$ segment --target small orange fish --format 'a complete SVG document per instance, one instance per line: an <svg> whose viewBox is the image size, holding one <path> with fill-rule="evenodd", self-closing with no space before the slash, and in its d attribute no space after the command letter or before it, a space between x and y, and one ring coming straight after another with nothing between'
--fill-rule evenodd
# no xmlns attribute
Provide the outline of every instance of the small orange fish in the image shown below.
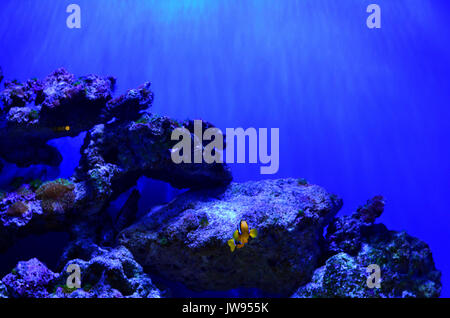
<svg viewBox="0 0 450 318"><path fill-rule="evenodd" d="M235 249L244 247L244 245L248 243L249 237L254 238L258 237L257 236L257 230L255 229L249 230L249 227L246 221L241 220L238 226L236 231L234 232L233 237L232 239L228 240L228 244L230 247L232 253Z"/></svg>

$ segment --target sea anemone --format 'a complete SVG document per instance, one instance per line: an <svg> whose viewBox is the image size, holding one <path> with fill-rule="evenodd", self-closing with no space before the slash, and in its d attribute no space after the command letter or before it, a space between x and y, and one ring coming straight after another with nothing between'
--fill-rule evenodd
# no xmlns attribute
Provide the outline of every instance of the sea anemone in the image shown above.
<svg viewBox="0 0 450 318"><path fill-rule="evenodd" d="M73 183L67 180L63 179L59 179L49 182L44 183L36 190L36 196L41 202L41 206L44 212L51 213L55 212L60 213L65 213L73 207L75 199L75 195L74 191L75 187Z"/></svg>

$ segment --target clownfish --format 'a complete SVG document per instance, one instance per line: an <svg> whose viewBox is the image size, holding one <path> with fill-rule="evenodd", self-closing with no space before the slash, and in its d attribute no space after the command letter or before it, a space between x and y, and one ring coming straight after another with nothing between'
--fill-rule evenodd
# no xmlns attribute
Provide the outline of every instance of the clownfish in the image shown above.
<svg viewBox="0 0 450 318"><path fill-rule="evenodd" d="M242 248L247 242L248 244L249 237L254 238L258 237L257 236L257 230L255 229L249 230L249 227L246 221L241 220L237 227L237 229L234 233L232 239L228 240L228 245L230 246L231 252L234 252L235 248Z"/></svg>

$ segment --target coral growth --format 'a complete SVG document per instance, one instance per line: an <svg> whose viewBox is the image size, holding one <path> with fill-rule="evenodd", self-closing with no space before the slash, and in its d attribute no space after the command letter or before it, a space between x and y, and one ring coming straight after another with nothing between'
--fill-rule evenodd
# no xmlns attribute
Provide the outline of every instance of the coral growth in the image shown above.
<svg viewBox="0 0 450 318"><path fill-rule="evenodd" d="M62 260L65 264L56 282L62 286L66 283L68 276L66 269L68 265L73 264L79 265L82 273L81 279L82 289L64 291L64 288L57 288L50 297L59 298L161 298L161 293L154 285L148 275L145 274L142 267L134 260L132 255L127 249L122 246L114 248L102 248L89 241L80 240L69 246Z"/></svg>
<svg viewBox="0 0 450 318"><path fill-rule="evenodd" d="M175 283L181 283L195 291L219 291L244 287L255 288L265 293L292 297L438 297L441 289L440 272L436 270L430 249L425 243L402 232L388 231L384 225L374 223L384 210L384 199L377 195L351 215L335 217L342 205L342 199L303 179L262 180L257 182L233 183L231 172L225 164L174 164L170 157L174 143L170 138L174 129L182 127L194 132L192 120L180 121L148 113L154 97L148 82L113 99L114 78L92 75L77 77L63 69L58 69L42 80L32 79L25 82L6 81L4 90L0 94L0 158L20 166L40 163L58 165L62 158L56 149L46 144L51 139L87 132L81 151L81 160L72 178L49 181L17 179L0 194L0 251L15 243L18 238L55 230L69 232L73 240L61 257L58 275L36 259L21 263L0 281L0 298L45 297L59 298L136 297L161 297L161 293L144 270ZM175 187L191 189L167 204L151 209L142 219L137 219L140 194L135 189L114 219L105 212L112 201L134 186L141 176L166 181ZM249 241L246 247L231 253L227 244L242 219L253 229L257 229L258 237ZM82 289L67 287L67 268L72 263L81 267ZM381 287L373 289L367 286L367 265L378 264L382 274ZM203 130L214 126L203 121Z"/></svg>
<svg viewBox="0 0 450 318"><path fill-rule="evenodd" d="M7 192L3 192L0 196L0 251L14 244L17 238L26 236L32 234L37 234L44 233L50 230L64 230L70 221L70 214L68 213L74 205L75 195L75 185L67 180L60 179L43 184L39 179L32 180L27 184L23 178L17 178L12 187L14 190Z"/></svg>
<svg viewBox="0 0 450 318"><path fill-rule="evenodd" d="M328 221L336 214L342 204L341 199L333 198L323 189L315 185L301 185L294 179L283 179L244 183L242 184L233 183L225 189L194 191L183 194L167 205L147 215L144 219L119 234L119 242L127 247L141 264L148 266L164 277L179 280L194 290L224 290L242 287L256 287L266 292L288 296L300 285L309 281L315 268L319 265L321 254L319 246L321 234ZM251 241L245 249L238 250L236 255L230 252L227 243L241 220L246 220L251 228L257 228L258 238ZM304 215L298 216L298 209L305 210Z"/></svg>
<svg viewBox="0 0 450 318"><path fill-rule="evenodd" d="M171 140L172 131L180 126L178 122L166 117L144 115L138 122L130 121L119 124L115 123L98 125L88 132L82 151L82 157L74 179L79 182L86 181L93 186L98 199L103 199L110 196L113 192L120 193L134 185L140 176L144 176L165 181L178 188L204 188L227 185L232 179L230 171L225 164L175 164L171 159L171 154L170 150L176 142ZM193 125L191 121L185 121L181 125L188 128ZM205 129L212 126L205 122Z"/></svg>
<svg viewBox="0 0 450 318"><path fill-rule="evenodd" d="M7 210L7 215L12 216L21 216L27 212L29 207L23 201L19 201L9 206L9 207Z"/></svg>
<svg viewBox="0 0 450 318"><path fill-rule="evenodd" d="M425 243L402 232L388 231L383 224L373 224L382 213L384 208L384 199L380 196L376 196L350 216L342 216L333 220L327 230L327 245L329 258L324 265L315 271L312 281L298 290L293 297L439 297L441 289L440 272L436 270L429 247ZM366 267L373 264L379 266L381 273L381 279L380 288L368 288Z"/></svg>
<svg viewBox="0 0 450 318"><path fill-rule="evenodd" d="M16 81L5 81L5 89L0 92L0 102L3 106L0 110L0 157L19 166L28 166L32 164L40 164L57 165L61 162L62 158L58 151L53 147L46 145L47 140L67 136L76 136L81 132L91 129L94 125L108 121L115 117L119 120L132 119L137 119L140 111L151 106L152 96L148 83L142 88L134 91L132 98L124 98L123 103L117 100L111 101L115 83L115 79L111 77L100 77L96 75L89 75L78 78L64 69L58 69L42 80L36 79L31 79L23 83Z"/></svg>
<svg viewBox="0 0 450 318"><path fill-rule="evenodd" d="M41 205L44 212L49 213L57 213L61 214L67 212L73 207L75 199L75 193L74 191L75 187L73 183L67 180L63 179L57 179L57 180L49 182L44 183L37 189L36 193L36 197L41 201Z"/></svg>
<svg viewBox="0 0 450 318"><path fill-rule="evenodd" d="M52 281L58 276L51 271L42 263L38 260L34 258L26 262L19 262L15 269L9 274L5 276L2 280L8 291L11 296L17 298L44 298L49 295L48 290Z"/></svg>
<svg viewBox="0 0 450 318"><path fill-rule="evenodd" d="M53 272L37 259L32 259L27 262L20 262L14 270L0 281L0 298L10 295L15 298L161 298L161 293L154 285L149 277L144 273L142 268L133 258L131 254L126 248L119 246L113 249L102 248L89 241L78 241L71 244L64 255L66 264L59 275ZM68 278L67 267L73 264L80 265L81 279L81 289L67 287ZM66 259L69 257L78 257L73 259Z"/></svg>
<svg viewBox="0 0 450 318"><path fill-rule="evenodd" d="M404 233L390 232L380 226L371 236L367 237L358 254L354 256L341 252L329 258L324 266L316 270L311 282L297 291L293 297L362 297L366 298L379 297L388 298L397 297L439 297L441 289L440 274L435 268L429 248L426 244ZM371 263L380 266L380 288L369 288L367 284L368 277L366 269Z"/></svg>

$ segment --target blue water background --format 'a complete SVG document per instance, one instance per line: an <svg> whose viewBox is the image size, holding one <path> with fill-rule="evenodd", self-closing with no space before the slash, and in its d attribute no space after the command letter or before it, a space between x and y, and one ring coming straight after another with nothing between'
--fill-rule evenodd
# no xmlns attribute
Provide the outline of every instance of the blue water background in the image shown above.
<svg viewBox="0 0 450 318"><path fill-rule="evenodd" d="M443 272L443 296L450 296L450 279L449 232L450 168L449 117L450 85L449 2L444 0L281 0L166 0L162 1L138 0L119 1L107 0L1 0L0 5L0 63L7 78L23 80L32 77L43 77L61 65L77 75L93 73L117 76L117 94L151 80L155 95L154 112L179 118L203 118L222 128L231 127L280 128L280 171L270 178L301 177L320 185L344 198L343 213L349 213L376 194L384 195L388 204L380 220L393 230L403 230L426 241L431 247L437 267ZM59 169L46 169L48 176L70 176L79 159L80 137L52 141L66 156ZM174 193L170 188L150 180L140 180L140 188L150 194L141 203L142 210L164 201ZM382 7L382 29L370 31L365 25L367 4L377 2ZM262 179L257 165L233 165L234 179L240 181ZM66 28L66 6L74 2L81 6L82 28L78 30ZM2 181L19 173L13 166L8 166L2 173ZM151 188L160 189L152 196Z"/></svg>

